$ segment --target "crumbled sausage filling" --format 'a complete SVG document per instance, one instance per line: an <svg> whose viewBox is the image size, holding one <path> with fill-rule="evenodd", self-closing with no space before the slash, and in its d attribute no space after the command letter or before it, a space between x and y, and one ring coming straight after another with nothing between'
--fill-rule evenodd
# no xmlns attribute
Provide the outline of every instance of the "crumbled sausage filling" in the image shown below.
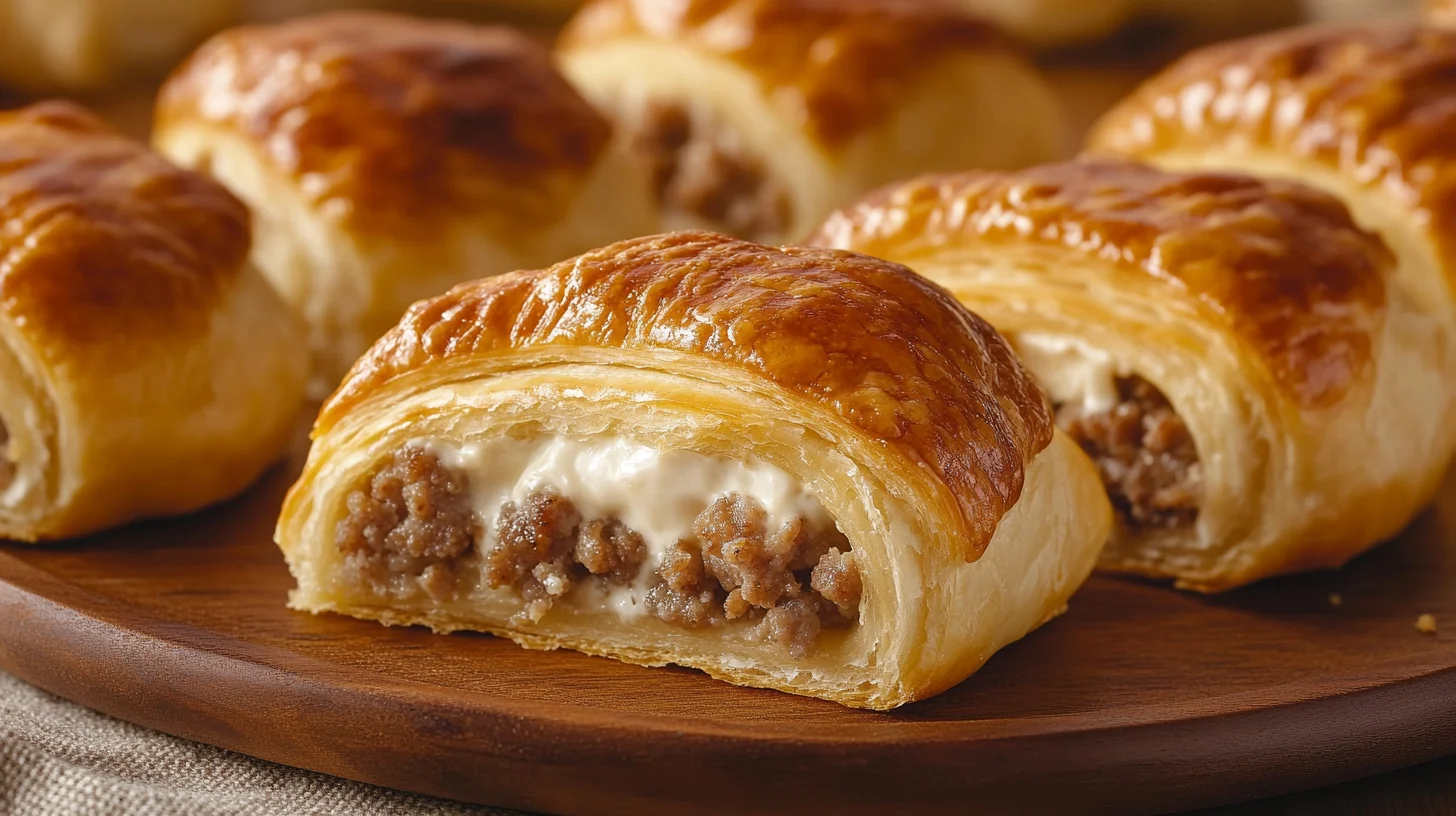
<svg viewBox="0 0 1456 816"><path fill-rule="evenodd" d="M1124 526L1133 531L1150 528L1175 528L1192 524L1197 519L1202 493L1202 470L1195 445L1187 427L1160 391L1143 379L1135 376L1117 378L1119 403L1105 412L1087 412L1074 403L1057 406L1057 422L1097 463L1110 498Z"/></svg>
<svg viewBox="0 0 1456 816"><path fill-rule="evenodd" d="M691 214L712 222L722 232L759 241L776 239L788 226L790 207L786 192L769 178L763 165L731 146L717 130L696 119L681 105L654 103L645 108L634 123L633 144L651 162L658 198L667 210Z"/></svg>
<svg viewBox="0 0 1456 816"><path fill-rule="evenodd" d="M453 597L459 592L464 563L472 556L479 529L470 501L468 479L462 474L443 465L437 457L417 447L403 448L365 484L346 497L348 513L337 525L335 536L337 549L345 555L345 569L366 587L386 596L408 596L418 589L439 600Z"/></svg>
<svg viewBox="0 0 1456 816"><path fill-rule="evenodd" d="M500 507L492 541L476 550L482 527L471 508L468 478L420 448L404 448L347 498L348 515L337 525L336 544L355 579L373 593L402 598L421 590L437 600L460 597L469 576L494 589L511 588L523 599L513 623L536 622L580 586L589 581L608 588L638 585L649 552L644 539L617 518L585 518L571 499L547 488ZM694 520L692 531L669 546L647 580L646 611L664 622L691 628L720 626L734 620L749 623L752 638L779 644L795 657L810 655L823 628L847 626L857 619L862 591L860 568L845 538L837 530L811 531L798 516L771 530L765 508L757 500L737 493L718 498Z"/></svg>

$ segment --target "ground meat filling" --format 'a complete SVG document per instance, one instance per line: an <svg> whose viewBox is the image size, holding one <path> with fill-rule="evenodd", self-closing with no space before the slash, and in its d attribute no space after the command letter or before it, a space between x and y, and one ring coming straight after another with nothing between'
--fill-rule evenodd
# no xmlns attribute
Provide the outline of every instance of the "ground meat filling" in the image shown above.
<svg viewBox="0 0 1456 816"><path fill-rule="evenodd" d="M786 193L768 178L764 166L727 144L720 133L693 118L682 105L651 103L640 113L632 143L651 163L658 197L667 209L693 214L715 223L722 232L752 239L774 238L787 228L791 210Z"/></svg>
<svg viewBox="0 0 1456 816"><path fill-rule="evenodd" d="M575 505L567 498L547 489L530 494L522 503L508 502L502 506L497 519L496 543L485 555L484 579L491 588L511 587L519 592L526 603L513 620L517 622L538 622L558 599L566 595L589 576L595 576L609 585L629 586L635 579L648 552L641 536L614 518L584 520Z"/></svg>
<svg viewBox="0 0 1456 816"><path fill-rule="evenodd" d="M394 458L346 498L348 514L336 525L336 547L345 555L346 567L368 590L387 596L406 596L420 589L436 599L454 598L460 592L462 566L472 554L479 527L472 509L467 476L443 465L438 458L423 449L407 447L395 454Z"/></svg>
<svg viewBox="0 0 1456 816"><path fill-rule="evenodd" d="M1090 413L1071 403L1057 407L1057 423L1097 462L1112 503L1125 527L1135 531L1150 528L1175 528L1192 524L1197 519L1202 493L1202 471L1195 445L1187 427L1162 394L1154 386L1137 376L1117 378L1117 386L1120 402L1109 411Z"/></svg>
<svg viewBox="0 0 1456 816"><path fill-rule="evenodd" d="M646 600L648 610L664 621L690 627L718 625L727 620L756 620L755 637L779 644L798 659L811 653L823 626L846 626L857 617L862 587L858 566L842 534L835 529L810 535L802 518L793 518L775 531L767 527L767 514L760 502L740 494L730 494L715 501L694 521L692 537L680 538L664 556Z"/></svg>

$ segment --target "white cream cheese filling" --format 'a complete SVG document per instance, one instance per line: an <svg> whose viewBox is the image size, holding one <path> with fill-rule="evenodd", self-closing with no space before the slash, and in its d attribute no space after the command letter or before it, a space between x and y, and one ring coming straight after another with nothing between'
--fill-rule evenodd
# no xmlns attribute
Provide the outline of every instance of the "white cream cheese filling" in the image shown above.
<svg viewBox="0 0 1456 816"><path fill-rule="evenodd" d="M661 451L621 437L606 436L583 440L547 435L527 439L504 437L462 444L419 439L409 443L426 449L446 466L468 475L474 511L481 521L483 551L496 544L496 524L501 507L508 501L522 502L533 493L550 488L573 502L584 519L616 518L642 537L649 553L635 581L630 586L613 586L606 590L605 603L624 620L645 614L644 600L665 550L678 539L692 534L693 521L715 500L733 492L757 500L767 511L767 529L773 531L797 517L803 517L809 529L829 529L834 523L819 501L792 475L756 457L741 461L680 450Z"/></svg>
<svg viewBox="0 0 1456 816"><path fill-rule="evenodd" d="M1109 411L1120 402L1116 380L1118 376L1126 376L1109 354L1074 337L1034 332L1024 332L1009 338L1022 363L1055 404L1079 404L1087 414Z"/></svg>

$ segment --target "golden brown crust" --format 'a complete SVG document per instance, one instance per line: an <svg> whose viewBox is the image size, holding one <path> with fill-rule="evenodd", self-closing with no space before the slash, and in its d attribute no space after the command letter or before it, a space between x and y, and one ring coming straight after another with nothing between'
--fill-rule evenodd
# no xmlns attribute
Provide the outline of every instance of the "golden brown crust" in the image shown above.
<svg viewBox="0 0 1456 816"><path fill-rule="evenodd" d="M907 76L929 68L944 55L971 48L1010 48L1009 43L996 29L949 0L686 0L670 3L657 0L596 0L587 4L562 34L561 49L585 48L618 39L646 38L682 41L730 60L754 73L769 95L781 98L791 94L809 131L826 144L840 143L878 122L902 100Z"/></svg>
<svg viewBox="0 0 1456 816"><path fill-rule="evenodd" d="M1456 103L1456 30L1393 22L1299 28L1213 46L1191 53L1141 87L1100 121L1087 141L1091 150L1143 157L1169 150L1192 151L1232 143L1312 159L1372 188L1383 188L1411 206L1429 224L1448 270L1456 269Z"/></svg>
<svg viewBox="0 0 1456 816"><path fill-rule="evenodd" d="M1221 174L1173 174L1122 160L1083 160L1036 167L1016 173L973 173L928 177L883 189L830 218L808 244L853 246L860 251L904 258L912 246L949 243L1029 243L1066 247L1184 289L1215 313L1265 359L1275 379L1304 407L1319 407L1335 401L1372 366L1372 338L1385 314L1385 271L1393 261L1379 240L1358 229L1338 200L1300 185Z"/></svg>
<svg viewBox="0 0 1456 816"><path fill-rule="evenodd" d="M432 224L440 214L491 207L539 222L594 164L610 139L610 126L553 67L548 50L517 31L386 14L354 12L314 16L274 26L248 26L225 32L205 44L167 80L158 99L158 126L194 118L234 130L252 142L276 169L295 178L314 204L365 230L385 219L390 226Z"/></svg>
<svg viewBox="0 0 1456 816"><path fill-rule="evenodd" d="M496 353L548 344L585 345L638 350L666 350L705 357L762 376L797 397L829 409L868 436L931 468L956 498L973 540L961 543L968 559L978 556L1021 491L1026 464L1051 441L1052 423L1045 401L996 332L943 291L901 266L850 253L793 247L777 249L703 232L686 232L624 241L538 271L521 272L467 284L416 306L360 360L321 413L314 436L322 435L355 405L395 378L450 358Z"/></svg>
<svg viewBox="0 0 1456 816"><path fill-rule="evenodd" d="M69 103L49 102L0 115L0 307L35 336L56 337L70 343L116 342L117 337L205 331L212 306L233 283L244 265L251 242L248 210L221 186L202 175L176 168L138 143L124 137L84 110Z"/></svg>

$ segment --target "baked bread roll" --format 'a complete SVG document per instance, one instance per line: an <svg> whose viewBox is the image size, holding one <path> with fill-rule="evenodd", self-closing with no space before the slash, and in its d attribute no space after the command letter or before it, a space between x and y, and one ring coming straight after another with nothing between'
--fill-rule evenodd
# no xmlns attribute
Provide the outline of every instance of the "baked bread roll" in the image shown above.
<svg viewBox="0 0 1456 816"><path fill-rule="evenodd" d="M1363 228L1379 233L1398 258L1398 279L1419 305L1456 326L1456 105L1456 31L1422 27L1409 21L1295 29L1195 51L1146 83L1101 119L1087 139L1090 152L1126 155L1176 170L1223 169L1302 181L1339 196Z"/></svg>
<svg viewBox="0 0 1456 816"><path fill-rule="evenodd" d="M1433 494L1453 446L1448 410L1438 397L1453 374L1439 342L1440 323L1416 308L1391 279L1392 260L1379 239L1358 229L1337 200L1301 185L1222 174L1172 174L1121 161L1087 161L1044 166L1013 174L980 173L927 178L888 188L831 217L810 242L867 253L905 264L946 287L1005 334L1053 401L1058 423L1097 461L1119 519L1101 564L1108 569L1176 579L1180 587L1220 591L1279 573L1338 565L1401 529Z"/></svg>
<svg viewBox="0 0 1456 816"><path fill-rule="evenodd" d="M698 231L624 241L542 270L487 279L419 304L359 362L319 415L308 463L286 502L276 535L298 584L291 606L399 624L491 631L531 648L569 648L644 665L681 664L730 681L886 710L959 683L999 649L1059 613L1094 564L1111 518L1095 469L1072 441L1054 431L1044 399L991 328L903 267L847 253L770 248Z"/></svg>
<svg viewBox="0 0 1456 816"><path fill-rule="evenodd" d="M168 80L159 97L155 134L157 148L181 164L210 172L250 204L255 214L256 263L305 318L315 359L314 393L327 393L359 355L418 299L443 292L455 283L518 268L539 266L619 238L651 232L656 222L647 167L613 146L610 126L555 70L546 49L512 30L376 13L342 13L226 32L207 43Z"/></svg>
<svg viewBox="0 0 1456 816"><path fill-rule="evenodd" d="M248 485L283 452L301 404L306 361L299 352L302 333L290 311L247 260L250 236L246 208L217 184L200 175L177 169L73 105L51 102L0 115L0 331L0 537L30 541L79 535L144 517L184 513L229 497Z"/></svg>
<svg viewBox="0 0 1456 816"><path fill-rule="evenodd" d="M165 71L169 64L207 35L236 21L241 9L237 0L191 0L181 3L170 0L0 0L0 83L35 92L91 90L137 75Z"/></svg>
<svg viewBox="0 0 1456 816"><path fill-rule="evenodd" d="M1037 71L987 24L937 0L598 0L588 3L563 33L556 52L564 71L591 100L608 112L653 166L666 229L706 228L768 243L798 236L844 201L899 177L936 170L1018 167L1062 155L1065 133L1056 99Z"/></svg>

